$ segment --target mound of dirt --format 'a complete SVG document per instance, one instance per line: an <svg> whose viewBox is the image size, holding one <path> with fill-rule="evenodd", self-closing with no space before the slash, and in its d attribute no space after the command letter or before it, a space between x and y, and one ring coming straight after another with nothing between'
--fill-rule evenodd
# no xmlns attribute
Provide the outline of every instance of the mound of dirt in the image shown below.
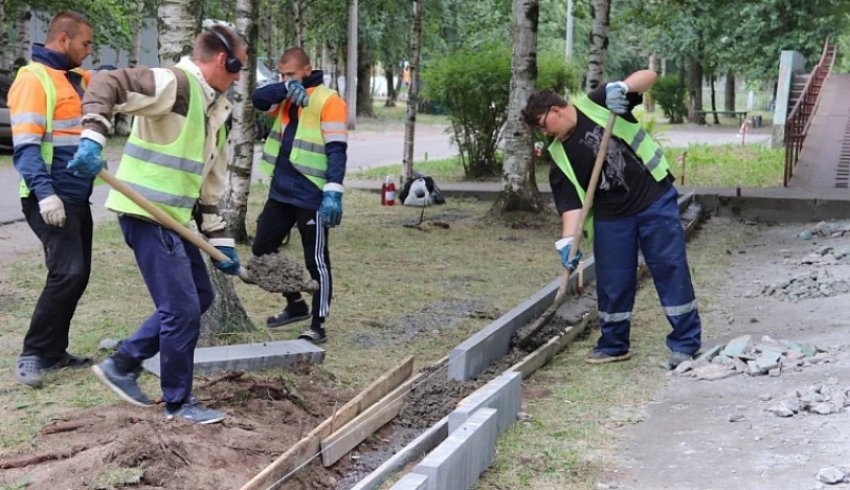
<svg viewBox="0 0 850 490"><path fill-rule="evenodd" d="M107 488L226 489L239 488L312 429L331 414L332 410L351 397L351 393L337 393L327 387L327 375L317 369L298 368L302 370L296 383L275 377L266 378L231 375L209 382L196 382L195 395L206 405L227 412L227 417L223 423L204 426L181 420L166 421L161 407L143 408L122 405L69 411L62 418L44 426L32 441L32 449L26 453L0 456L0 468L4 468L0 483L13 485L28 482L30 488ZM342 465L327 470L319 464L312 464L299 472L284 488L300 489L333 488L345 469Z"/></svg>

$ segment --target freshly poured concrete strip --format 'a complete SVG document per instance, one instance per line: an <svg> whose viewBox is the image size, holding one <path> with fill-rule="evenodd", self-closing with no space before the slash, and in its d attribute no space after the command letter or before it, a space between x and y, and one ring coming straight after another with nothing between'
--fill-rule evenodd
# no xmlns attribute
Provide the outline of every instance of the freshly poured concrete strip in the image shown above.
<svg viewBox="0 0 850 490"><path fill-rule="evenodd" d="M395 484L391 488L390 490L426 490L428 477L424 475L413 473L408 473Z"/></svg>
<svg viewBox="0 0 850 490"><path fill-rule="evenodd" d="M546 310L552 303L560 285L561 277L549 283L527 300L467 339L452 350L449 356L448 375L450 380L464 381L474 378L489 366L491 362L504 356L511 348L511 340L516 331ZM584 282L589 282L595 279L595 263L592 257L588 260L582 262L582 271ZM569 289L574 289L579 274L571 274Z"/></svg>
<svg viewBox="0 0 850 490"><path fill-rule="evenodd" d="M484 408L473 413L458 429L453 432L415 467L412 472L427 476L427 490L468 490L495 459L495 446L498 434L497 410Z"/></svg>
<svg viewBox="0 0 850 490"><path fill-rule="evenodd" d="M306 340L289 340L283 341L196 348L194 355L194 370L196 374L211 374L228 371L253 371L276 367L285 367L300 361L304 361L312 363L320 363L324 361L325 351ZM160 358L158 354L142 363L145 369L158 376L160 375Z"/></svg>
<svg viewBox="0 0 850 490"><path fill-rule="evenodd" d="M521 391L522 373L509 371L492 380L459 402L455 410L449 414L449 434L453 433L474 413L483 408L497 409L498 429L498 434L502 433L516 421L521 405Z"/></svg>
<svg viewBox="0 0 850 490"><path fill-rule="evenodd" d="M385 479L405 466L433 449L447 438L449 433L448 429L449 425L448 417L444 417L396 453L354 486L351 490L373 490L379 488Z"/></svg>

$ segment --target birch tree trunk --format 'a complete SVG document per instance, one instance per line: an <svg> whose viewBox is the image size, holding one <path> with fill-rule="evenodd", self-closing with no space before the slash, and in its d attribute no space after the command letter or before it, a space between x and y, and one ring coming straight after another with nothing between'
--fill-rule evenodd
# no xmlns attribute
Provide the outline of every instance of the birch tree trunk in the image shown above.
<svg viewBox="0 0 850 490"><path fill-rule="evenodd" d="M510 91L507 118L505 130L505 155L502 174L502 190L491 211L496 214L509 211L522 211L539 212L543 207L535 179L533 149L533 141L531 129L523 121L521 112L534 90L537 76L537 33L539 8L538 0L513 0L513 15L512 30L513 36Z"/></svg>
<svg viewBox="0 0 850 490"><path fill-rule="evenodd" d="M348 44L346 66L346 83L345 85L346 101L348 108L348 130L354 130L356 125L357 105L357 94L358 40L358 0L351 0L349 11L348 40Z"/></svg>
<svg viewBox="0 0 850 490"><path fill-rule="evenodd" d="M13 66L23 66L29 58L31 42L30 37L30 20L32 16L32 12L29 5L23 5L15 16L15 20L14 29L15 35L13 47Z"/></svg>
<svg viewBox="0 0 850 490"><path fill-rule="evenodd" d="M201 20L197 14L202 11L203 2L199 0L158 0L157 12L158 28L158 52L160 67L170 67L177 63L182 56L190 55L195 36L200 32Z"/></svg>
<svg viewBox="0 0 850 490"><path fill-rule="evenodd" d="M228 223L229 231L238 243L248 243L246 221L251 175L254 158L254 143L256 136L256 116L251 97L256 85L257 44L258 30L255 21L259 15L258 0L236 0L236 30L248 41L248 54L246 69L233 87L234 104L228 149L229 158L228 179L221 208Z"/></svg>
<svg viewBox="0 0 850 490"><path fill-rule="evenodd" d="M655 112L655 103L653 95L651 90L644 93L644 105L647 113L651 113ZM649 58L649 69L658 72L659 59L657 53L652 53Z"/></svg>
<svg viewBox="0 0 850 490"><path fill-rule="evenodd" d="M295 0L293 3L294 23L295 29L295 45L304 48L306 28L306 15L305 17L306 3L304 0Z"/></svg>
<svg viewBox="0 0 850 490"><path fill-rule="evenodd" d="M589 52L588 56L587 79L586 89L588 92L596 88L605 79L605 64L609 37L610 17L610 0L590 0L592 22L591 27Z"/></svg>
<svg viewBox="0 0 850 490"><path fill-rule="evenodd" d="M411 24L411 43L409 67L410 83L406 105L403 163L401 181L403 185L413 177L413 160L416 117L419 98L419 73L421 50L422 4L422 0L412 0L413 10ZM399 79L403 79L403 72L399 74Z"/></svg>
<svg viewBox="0 0 850 490"><path fill-rule="evenodd" d="M6 20L7 0L0 0L0 46L8 46L9 44L7 38ZM0 51L0 75L6 76L10 76L12 69L12 60L10 59L8 50L4 49Z"/></svg>

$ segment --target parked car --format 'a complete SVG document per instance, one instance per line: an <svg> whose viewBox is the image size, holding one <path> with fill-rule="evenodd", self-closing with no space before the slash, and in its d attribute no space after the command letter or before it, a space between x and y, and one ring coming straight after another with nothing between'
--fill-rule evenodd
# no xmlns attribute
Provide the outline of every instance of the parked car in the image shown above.
<svg viewBox="0 0 850 490"><path fill-rule="evenodd" d="M8 92L12 82L8 77L0 76L0 148L7 149L12 149L12 137L11 124L7 102Z"/></svg>

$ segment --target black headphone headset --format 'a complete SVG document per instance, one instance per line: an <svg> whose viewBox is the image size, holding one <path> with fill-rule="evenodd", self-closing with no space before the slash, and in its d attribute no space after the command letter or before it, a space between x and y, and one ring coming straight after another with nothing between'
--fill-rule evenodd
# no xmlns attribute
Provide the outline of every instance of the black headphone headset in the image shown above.
<svg viewBox="0 0 850 490"><path fill-rule="evenodd" d="M243 67L242 63L234 54L228 42L225 37L214 29L208 29L220 42L225 49L226 50L227 58L224 65L227 72L232 73L238 73Z"/></svg>

